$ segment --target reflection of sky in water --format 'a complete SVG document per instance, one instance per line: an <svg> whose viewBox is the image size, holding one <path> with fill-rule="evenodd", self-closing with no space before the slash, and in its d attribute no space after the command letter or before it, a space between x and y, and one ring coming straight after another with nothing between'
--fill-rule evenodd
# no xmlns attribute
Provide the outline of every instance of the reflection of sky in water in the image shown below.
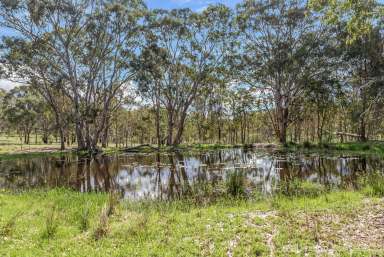
<svg viewBox="0 0 384 257"><path fill-rule="evenodd" d="M356 178L356 173L377 170L384 170L384 161L376 157L365 158L351 157L324 156L314 155L308 156L289 154L274 154L238 149L232 149L193 154L189 153L184 155L179 153L156 156L156 154L131 154L99 157L95 160L78 160L74 157L67 157L63 158L53 157L9 160L0 162L0 188L18 189L46 186L51 187L70 187L81 192L118 190L124 197L132 199L153 198L169 199L182 196L189 189L195 185L209 184L215 186L220 181L224 182L232 172L242 172L246 178L246 184L249 190L257 190L264 194L272 194L281 180L288 181L297 178L304 179L309 181L338 186L343 181L350 181ZM156 163L159 157L160 163Z"/></svg>

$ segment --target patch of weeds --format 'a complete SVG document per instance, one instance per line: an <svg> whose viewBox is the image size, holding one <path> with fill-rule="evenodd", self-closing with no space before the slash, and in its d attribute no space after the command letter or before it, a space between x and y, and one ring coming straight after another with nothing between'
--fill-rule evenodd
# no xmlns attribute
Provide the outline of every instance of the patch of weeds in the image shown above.
<svg viewBox="0 0 384 257"><path fill-rule="evenodd" d="M107 216L112 216L110 215L114 214L116 207L117 206L119 202L119 198L117 194L112 192L109 193L109 194L107 206Z"/></svg>
<svg viewBox="0 0 384 257"><path fill-rule="evenodd" d="M128 228L127 234L132 236L136 236L139 235L145 231L147 227L148 222L148 218L146 215L140 214L142 215L139 215L133 220L133 224Z"/></svg>
<svg viewBox="0 0 384 257"><path fill-rule="evenodd" d="M227 193L232 196L235 197L244 197L245 195L245 175L242 173L237 171L229 175L229 177L226 183Z"/></svg>
<svg viewBox="0 0 384 257"><path fill-rule="evenodd" d="M280 208L282 205L280 199L281 201L281 196L278 194L277 193L274 197L270 198L270 204L271 208L276 209L280 209Z"/></svg>
<svg viewBox="0 0 384 257"><path fill-rule="evenodd" d="M217 183L216 185L212 185L212 183L200 182L198 183L194 183L190 188L190 195L192 203L196 206L208 206L208 205L216 203L219 198L224 196L226 193L225 189L225 185L221 183Z"/></svg>
<svg viewBox="0 0 384 257"><path fill-rule="evenodd" d="M88 230L90 221L89 222L90 216L90 204L87 202L88 203L84 204L80 211L79 216L79 227L82 232L84 232Z"/></svg>
<svg viewBox="0 0 384 257"><path fill-rule="evenodd" d="M252 248L253 256L267 256L269 252L269 249L263 244L259 242L257 242L252 244Z"/></svg>
<svg viewBox="0 0 384 257"><path fill-rule="evenodd" d="M327 191L326 187L318 183L315 183L307 181L303 181L299 179L294 179L292 180L286 181L282 181L278 190L278 193L286 196L295 197L303 196L310 197L316 197L321 195L327 192Z"/></svg>
<svg viewBox="0 0 384 257"><path fill-rule="evenodd" d="M314 217L313 220L313 224L314 222L312 230L313 236L314 241L318 243L320 242L320 237L321 225L318 219L316 218L318 217Z"/></svg>
<svg viewBox="0 0 384 257"><path fill-rule="evenodd" d="M56 235L58 226L58 218L57 209L56 205L51 205L51 206L46 217L45 224L45 229L43 233L43 238L50 239L54 237Z"/></svg>
<svg viewBox="0 0 384 257"><path fill-rule="evenodd" d="M11 217L2 227L1 225L0 232L0 236L2 237L6 237L11 236L16 224L17 219L22 215L22 212L19 212Z"/></svg>
<svg viewBox="0 0 384 257"><path fill-rule="evenodd" d="M372 196L383 197L384 195L384 174L383 174L379 172L373 172L368 175L363 177L359 180L359 184L365 194Z"/></svg>
<svg viewBox="0 0 384 257"><path fill-rule="evenodd" d="M100 240L102 238L106 236L109 230L109 217L113 214L115 213L116 208L119 203L119 199L117 194L110 192L109 194L108 201L104 206L102 209L101 214L100 212L99 222L96 229L94 233L94 237L96 240Z"/></svg>
<svg viewBox="0 0 384 257"><path fill-rule="evenodd" d="M94 233L94 238L97 240L99 240L107 235L109 228L108 223L109 217L108 212L109 214L109 208L107 203L103 208L100 214L99 221L99 222L96 229Z"/></svg>

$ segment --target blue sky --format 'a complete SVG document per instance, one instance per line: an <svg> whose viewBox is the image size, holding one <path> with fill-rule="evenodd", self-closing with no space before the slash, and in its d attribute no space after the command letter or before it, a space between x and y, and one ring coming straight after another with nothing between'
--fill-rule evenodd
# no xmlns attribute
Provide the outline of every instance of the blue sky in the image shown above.
<svg viewBox="0 0 384 257"><path fill-rule="evenodd" d="M201 11L205 8L211 4L222 3L229 7L234 7L243 0L144 0L147 5L150 9L160 8L164 9L185 8L190 8L195 11ZM8 90L12 88L18 84L8 80L0 79L0 89L2 88ZM11 34L7 30L0 31L0 37L6 35Z"/></svg>
<svg viewBox="0 0 384 257"><path fill-rule="evenodd" d="M236 4L241 2L241 0L145 0L146 3L148 7L152 9L155 8L162 8L166 9L179 8L190 8L196 11L202 10L206 7L211 4L220 3L224 4L230 7L235 7Z"/></svg>
<svg viewBox="0 0 384 257"><path fill-rule="evenodd" d="M150 9L161 8L165 9L184 8L190 8L195 11L200 11L207 7L208 5L217 3L221 3L233 8L243 0L144 0L147 5ZM6 89L8 90L14 87L17 84L0 78L0 88ZM7 35L7 31L0 31L0 36Z"/></svg>

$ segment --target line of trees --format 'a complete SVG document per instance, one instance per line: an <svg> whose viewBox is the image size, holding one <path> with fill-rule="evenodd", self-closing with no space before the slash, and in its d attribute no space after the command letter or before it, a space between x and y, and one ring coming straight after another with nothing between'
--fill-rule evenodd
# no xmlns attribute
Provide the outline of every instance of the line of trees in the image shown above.
<svg viewBox="0 0 384 257"><path fill-rule="evenodd" d="M0 27L12 32L2 39L0 74L6 78L17 80L25 85L6 92L0 92L2 121L0 125L3 131L17 131L27 144L31 133L38 133L46 143L50 135L59 136L62 150L69 144L76 143L79 149L93 151L112 143L118 146L140 143L175 145L185 142L238 143L304 141L320 142L353 139L361 140L380 139L383 135L384 52L383 47L382 7L376 1L355 1L351 4L341 1L337 7L353 14L345 17L333 7L334 2L293 0L285 1L246 0L233 9L220 4L210 6L201 12L194 12L189 9L149 10L141 0L24 0L16 1L0 0Z"/></svg>

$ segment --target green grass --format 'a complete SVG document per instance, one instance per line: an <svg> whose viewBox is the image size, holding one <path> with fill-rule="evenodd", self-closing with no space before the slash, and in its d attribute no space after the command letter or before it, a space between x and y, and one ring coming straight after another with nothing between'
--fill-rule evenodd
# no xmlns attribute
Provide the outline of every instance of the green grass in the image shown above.
<svg viewBox="0 0 384 257"><path fill-rule="evenodd" d="M41 137L38 137L37 143L35 140L35 136L31 136L30 144L23 144L19 137L14 135L9 136L7 135L0 135L0 159L10 159L22 157L23 158L43 156L50 155L57 155L59 156L65 153L72 152L76 152L76 145L69 147L64 151L60 151L60 143L53 143L45 144L41 141ZM163 146L160 148L160 152L180 151L204 151L221 149L226 148L231 148L239 145L213 144L182 144L178 146ZM121 152L123 148L111 146L103 149L103 153L109 154ZM150 147L146 146L140 147L135 151L143 153L151 152L155 151L157 147L155 144ZM78 154L85 154L85 152L78 152Z"/></svg>
<svg viewBox="0 0 384 257"><path fill-rule="evenodd" d="M40 136L36 142L34 135L31 135L30 144L25 144L21 141L19 137L14 135L8 136L4 135L0 135L0 153L11 152L29 151L33 151L35 149L59 149L61 144L54 142L47 144L42 143Z"/></svg>
<svg viewBox="0 0 384 257"><path fill-rule="evenodd" d="M368 142L333 143L316 144L307 142L301 144L289 143L283 147L276 149L285 152L300 152L323 153L337 153L341 152L364 155L368 154L379 155L384 155L384 142L378 141L370 141ZM81 152L76 152L75 145L65 151L60 151L60 146L56 143L46 145L39 142L36 144L32 143L29 145L21 144L17 136L10 137L0 136L0 159L10 159L22 157L23 158L51 155L61 156L62 155L69 152L80 154L86 154ZM160 148L160 152L168 152L179 151L190 152L209 151L239 147L245 147L241 145L214 144L183 144L176 146L163 146ZM144 146L137 149L134 152L147 153L156 151L156 145L152 145L152 147ZM117 153L121 152L123 148L109 147L103 149L103 152L107 154ZM33 138L31 142L35 142Z"/></svg>
<svg viewBox="0 0 384 257"><path fill-rule="evenodd" d="M366 142L359 142L337 143L328 143L316 144L308 142L305 142L302 144L289 143L281 149L284 151L297 152L299 151L310 152L326 152L324 153L333 152L345 152L349 153L362 154L362 155L367 154L384 155L384 141L370 141Z"/></svg>
<svg viewBox="0 0 384 257"><path fill-rule="evenodd" d="M44 156L49 155L60 156L69 152L73 152L75 149L71 148L66 151L60 151L60 144L56 143L44 144L38 136L38 142L35 142L35 137L31 135L31 143L27 145L22 143L19 138L20 137L14 136L8 136L0 135L0 159L7 159L24 158Z"/></svg>
<svg viewBox="0 0 384 257"><path fill-rule="evenodd" d="M134 202L130 201L118 201L112 195L95 193L83 194L62 189L49 191L31 191L18 194L7 192L0 193L0 256L88 256L272 256L318 256L333 253L337 256L382 256L384 252L379 241L372 236L384 229L381 224L370 224L375 220L374 215L382 215L384 208L383 200L375 195L367 194L363 191L333 191L301 196L288 196L281 194L275 197L259 199L249 198L221 198L210 204L195 204L190 201L161 202L155 201ZM359 234L367 233L374 238L356 239L354 226L359 225ZM368 221L360 217L369 217ZM310 188L310 193L317 189Z"/></svg>

